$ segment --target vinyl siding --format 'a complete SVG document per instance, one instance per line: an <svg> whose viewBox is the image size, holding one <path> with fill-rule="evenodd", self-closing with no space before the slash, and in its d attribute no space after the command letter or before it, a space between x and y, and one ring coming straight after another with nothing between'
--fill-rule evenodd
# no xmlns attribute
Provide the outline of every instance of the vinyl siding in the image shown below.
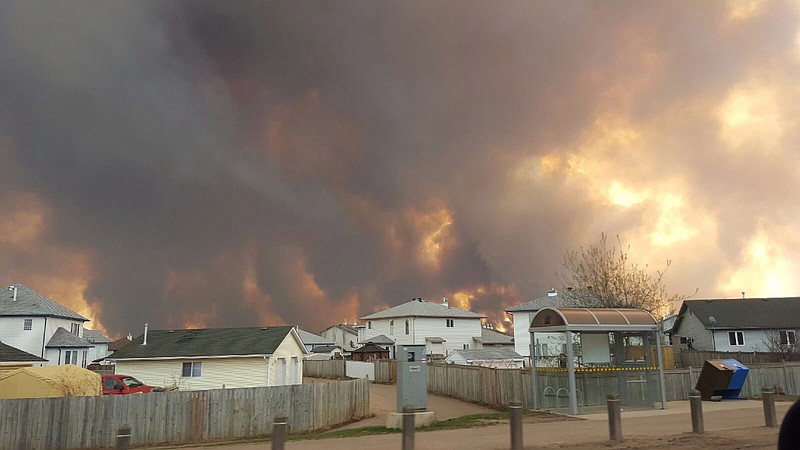
<svg viewBox="0 0 800 450"><path fill-rule="evenodd" d="M673 343L680 345L680 337L685 337L694 339L692 345L694 350L703 351L714 351L715 349L711 331L707 330L700 320L691 312L687 311L681 320L679 327L674 333ZM725 333L725 338L727 341L727 333Z"/></svg>
<svg viewBox="0 0 800 450"><path fill-rule="evenodd" d="M768 331L764 330L715 330L714 337L716 345L716 351L725 352L764 352L769 351L767 340L767 335ZM728 331L742 331L744 339L744 346L731 346L729 342Z"/></svg>
<svg viewBox="0 0 800 450"><path fill-rule="evenodd" d="M471 348L476 348L473 338L481 336L481 318L451 318L454 322L454 327L446 327L446 317L439 318L421 317L402 317L400 318L371 320L373 329L367 329L366 337L361 339L361 342L367 342L372 337L383 334L393 339L400 345L426 345L425 337L441 337L446 341L441 346L437 345L433 348L444 350L445 354L457 349L463 349L466 343ZM409 320L409 334L405 334L405 320ZM394 331L390 334L390 320L394 320ZM429 354L431 349L426 349Z"/></svg>
<svg viewBox="0 0 800 450"><path fill-rule="evenodd" d="M517 353L523 356L530 357L530 334L529 329L531 316L536 312L512 312L514 335L514 348Z"/></svg>
<svg viewBox="0 0 800 450"><path fill-rule="evenodd" d="M0 341L34 355L48 359L48 365L58 365L58 351L53 352L44 348L59 327L65 328L69 332L72 324L80 324L81 328L79 336L82 337L83 333L82 321L51 317L37 317L12 316L8 317L0 317ZM26 318L32 319L32 330L24 330L24 322Z"/></svg>
<svg viewBox="0 0 800 450"><path fill-rule="evenodd" d="M116 366L115 373L132 376L149 385L162 386L178 385L179 390L185 391L230 388L262 387L267 386L266 379L266 362L263 357L247 357L245 358L216 358L173 360L130 361L118 360ZM201 377L182 377L182 367L184 362L202 362Z"/></svg>
<svg viewBox="0 0 800 450"><path fill-rule="evenodd" d="M291 384L302 384L302 376L303 352L302 347L290 332L281 343L273 354L269 359L269 386ZM293 358L297 361L292 362Z"/></svg>

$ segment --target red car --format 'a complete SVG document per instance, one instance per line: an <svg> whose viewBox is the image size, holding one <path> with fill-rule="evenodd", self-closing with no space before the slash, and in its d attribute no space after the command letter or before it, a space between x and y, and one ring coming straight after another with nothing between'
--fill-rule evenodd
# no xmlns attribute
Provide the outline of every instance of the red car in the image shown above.
<svg viewBox="0 0 800 450"><path fill-rule="evenodd" d="M125 375L116 374L114 375L102 375L103 395L118 395L142 393L150 393L156 387L146 385L140 381L133 377Z"/></svg>

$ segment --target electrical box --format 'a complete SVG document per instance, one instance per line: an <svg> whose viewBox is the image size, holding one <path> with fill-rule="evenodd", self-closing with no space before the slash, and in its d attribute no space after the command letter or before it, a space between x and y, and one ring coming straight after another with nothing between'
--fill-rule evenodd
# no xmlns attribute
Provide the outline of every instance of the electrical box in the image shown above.
<svg viewBox="0 0 800 450"><path fill-rule="evenodd" d="M397 358L397 412L402 412L404 407L408 405L412 406L415 410L426 410L427 406L427 368L426 349L425 345L397 345L395 353Z"/></svg>

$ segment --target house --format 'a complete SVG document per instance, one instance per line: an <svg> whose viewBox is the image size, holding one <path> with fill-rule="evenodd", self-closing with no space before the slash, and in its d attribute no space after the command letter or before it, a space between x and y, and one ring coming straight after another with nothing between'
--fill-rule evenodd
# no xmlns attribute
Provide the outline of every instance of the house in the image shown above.
<svg viewBox="0 0 800 450"><path fill-rule="evenodd" d="M673 330L673 344L682 349L708 351L733 352L774 351L774 346L779 344L788 347L797 346L797 335L800 331L800 297L775 298L719 299L685 300L680 308Z"/></svg>
<svg viewBox="0 0 800 450"><path fill-rule="evenodd" d="M514 350L519 354L525 357L530 357L530 335L529 330L532 317L541 309L547 307L564 307L575 306L578 301L568 293L558 293L555 289L551 289L546 296L537 298L519 305L507 308L503 311L512 315L513 323L513 328Z"/></svg>
<svg viewBox="0 0 800 450"><path fill-rule="evenodd" d="M306 331L301 329L297 328L297 332L303 343L305 347L309 352L313 350L317 347L326 346L324 347L335 345L334 342L326 338Z"/></svg>
<svg viewBox="0 0 800 450"><path fill-rule="evenodd" d="M481 327L481 336L472 338L475 342L475 348L479 349L484 348L490 348L501 347L514 349L514 337L489 327Z"/></svg>
<svg viewBox="0 0 800 450"><path fill-rule="evenodd" d="M44 358L28 353L11 346L4 343L0 342L0 373L10 370L26 367L30 367L36 364L40 364L48 362Z"/></svg>
<svg viewBox="0 0 800 450"><path fill-rule="evenodd" d="M313 349L310 354L306 356L306 359L322 360L339 359L344 359L346 353L342 347L337 345L330 345L326 346L318 346Z"/></svg>
<svg viewBox="0 0 800 450"><path fill-rule="evenodd" d="M378 359L389 359L389 350L375 344L367 344L351 352L351 359L355 361L370 361Z"/></svg>
<svg viewBox="0 0 800 450"><path fill-rule="evenodd" d="M331 326L320 332L320 335L340 346L344 349L350 351L358 348L359 338L359 327L355 324L352 326L345 323Z"/></svg>
<svg viewBox="0 0 800 450"><path fill-rule="evenodd" d="M524 364L524 357L513 350L509 348L484 348L482 349L458 349L454 350L445 358L445 362L451 364L469 365L494 368L522 368Z"/></svg>
<svg viewBox="0 0 800 450"><path fill-rule="evenodd" d="M88 360L92 362L100 360L108 356L111 352L109 349L109 344L113 343L114 341L107 337L99 330L84 329L84 333L83 335L84 339L90 343L93 347L89 349Z"/></svg>
<svg viewBox="0 0 800 450"><path fill-rule="evenodd" d="M182 330L147 330L122 349L116 351L106 359L116 364L116 372L132 376L147 384L159 386L175 385L180 390L200 390L301 384L303 357L308 353L294 326L273 326Z"/></svg>
<svg viewBox="0 0 800 450"><path fill-rule="evenodd" d="M420 298L360 318L366 322L365 334L359 341L363 343L369 342L377 343L375 339L382 335L393 341L395 345L426 345L426 352L431 358L437 355L446 356L451 350L474 348L476 344L473 338L482 336L481 329L481 320L487 316L449 306L445 298L442 303L429 302Z"/></svg>
<svg viewBox="0 0 800 450"><path fill-rule="evenodd" d="M93 345L83 338L84 324L88 319L22 284L13 284L6 290L0 291L0 341L26 352L46 359L48 365L74 364L85 368L89 361L88 354Z"/></svg>

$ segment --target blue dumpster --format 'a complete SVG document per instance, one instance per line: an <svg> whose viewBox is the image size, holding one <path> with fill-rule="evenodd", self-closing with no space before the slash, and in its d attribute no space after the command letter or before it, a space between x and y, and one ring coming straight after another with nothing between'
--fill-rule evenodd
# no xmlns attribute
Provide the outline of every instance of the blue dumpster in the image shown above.
<svg viewBox="0 0 800 450"><path fill-rule="evenodd" d="M749 369L735 359L725 359L723 360L707 360L704 364L696 384L695 389L700 390L702 399L711 399L712 397L724 399L738 399L742 388L746 379Z"/></svg>

